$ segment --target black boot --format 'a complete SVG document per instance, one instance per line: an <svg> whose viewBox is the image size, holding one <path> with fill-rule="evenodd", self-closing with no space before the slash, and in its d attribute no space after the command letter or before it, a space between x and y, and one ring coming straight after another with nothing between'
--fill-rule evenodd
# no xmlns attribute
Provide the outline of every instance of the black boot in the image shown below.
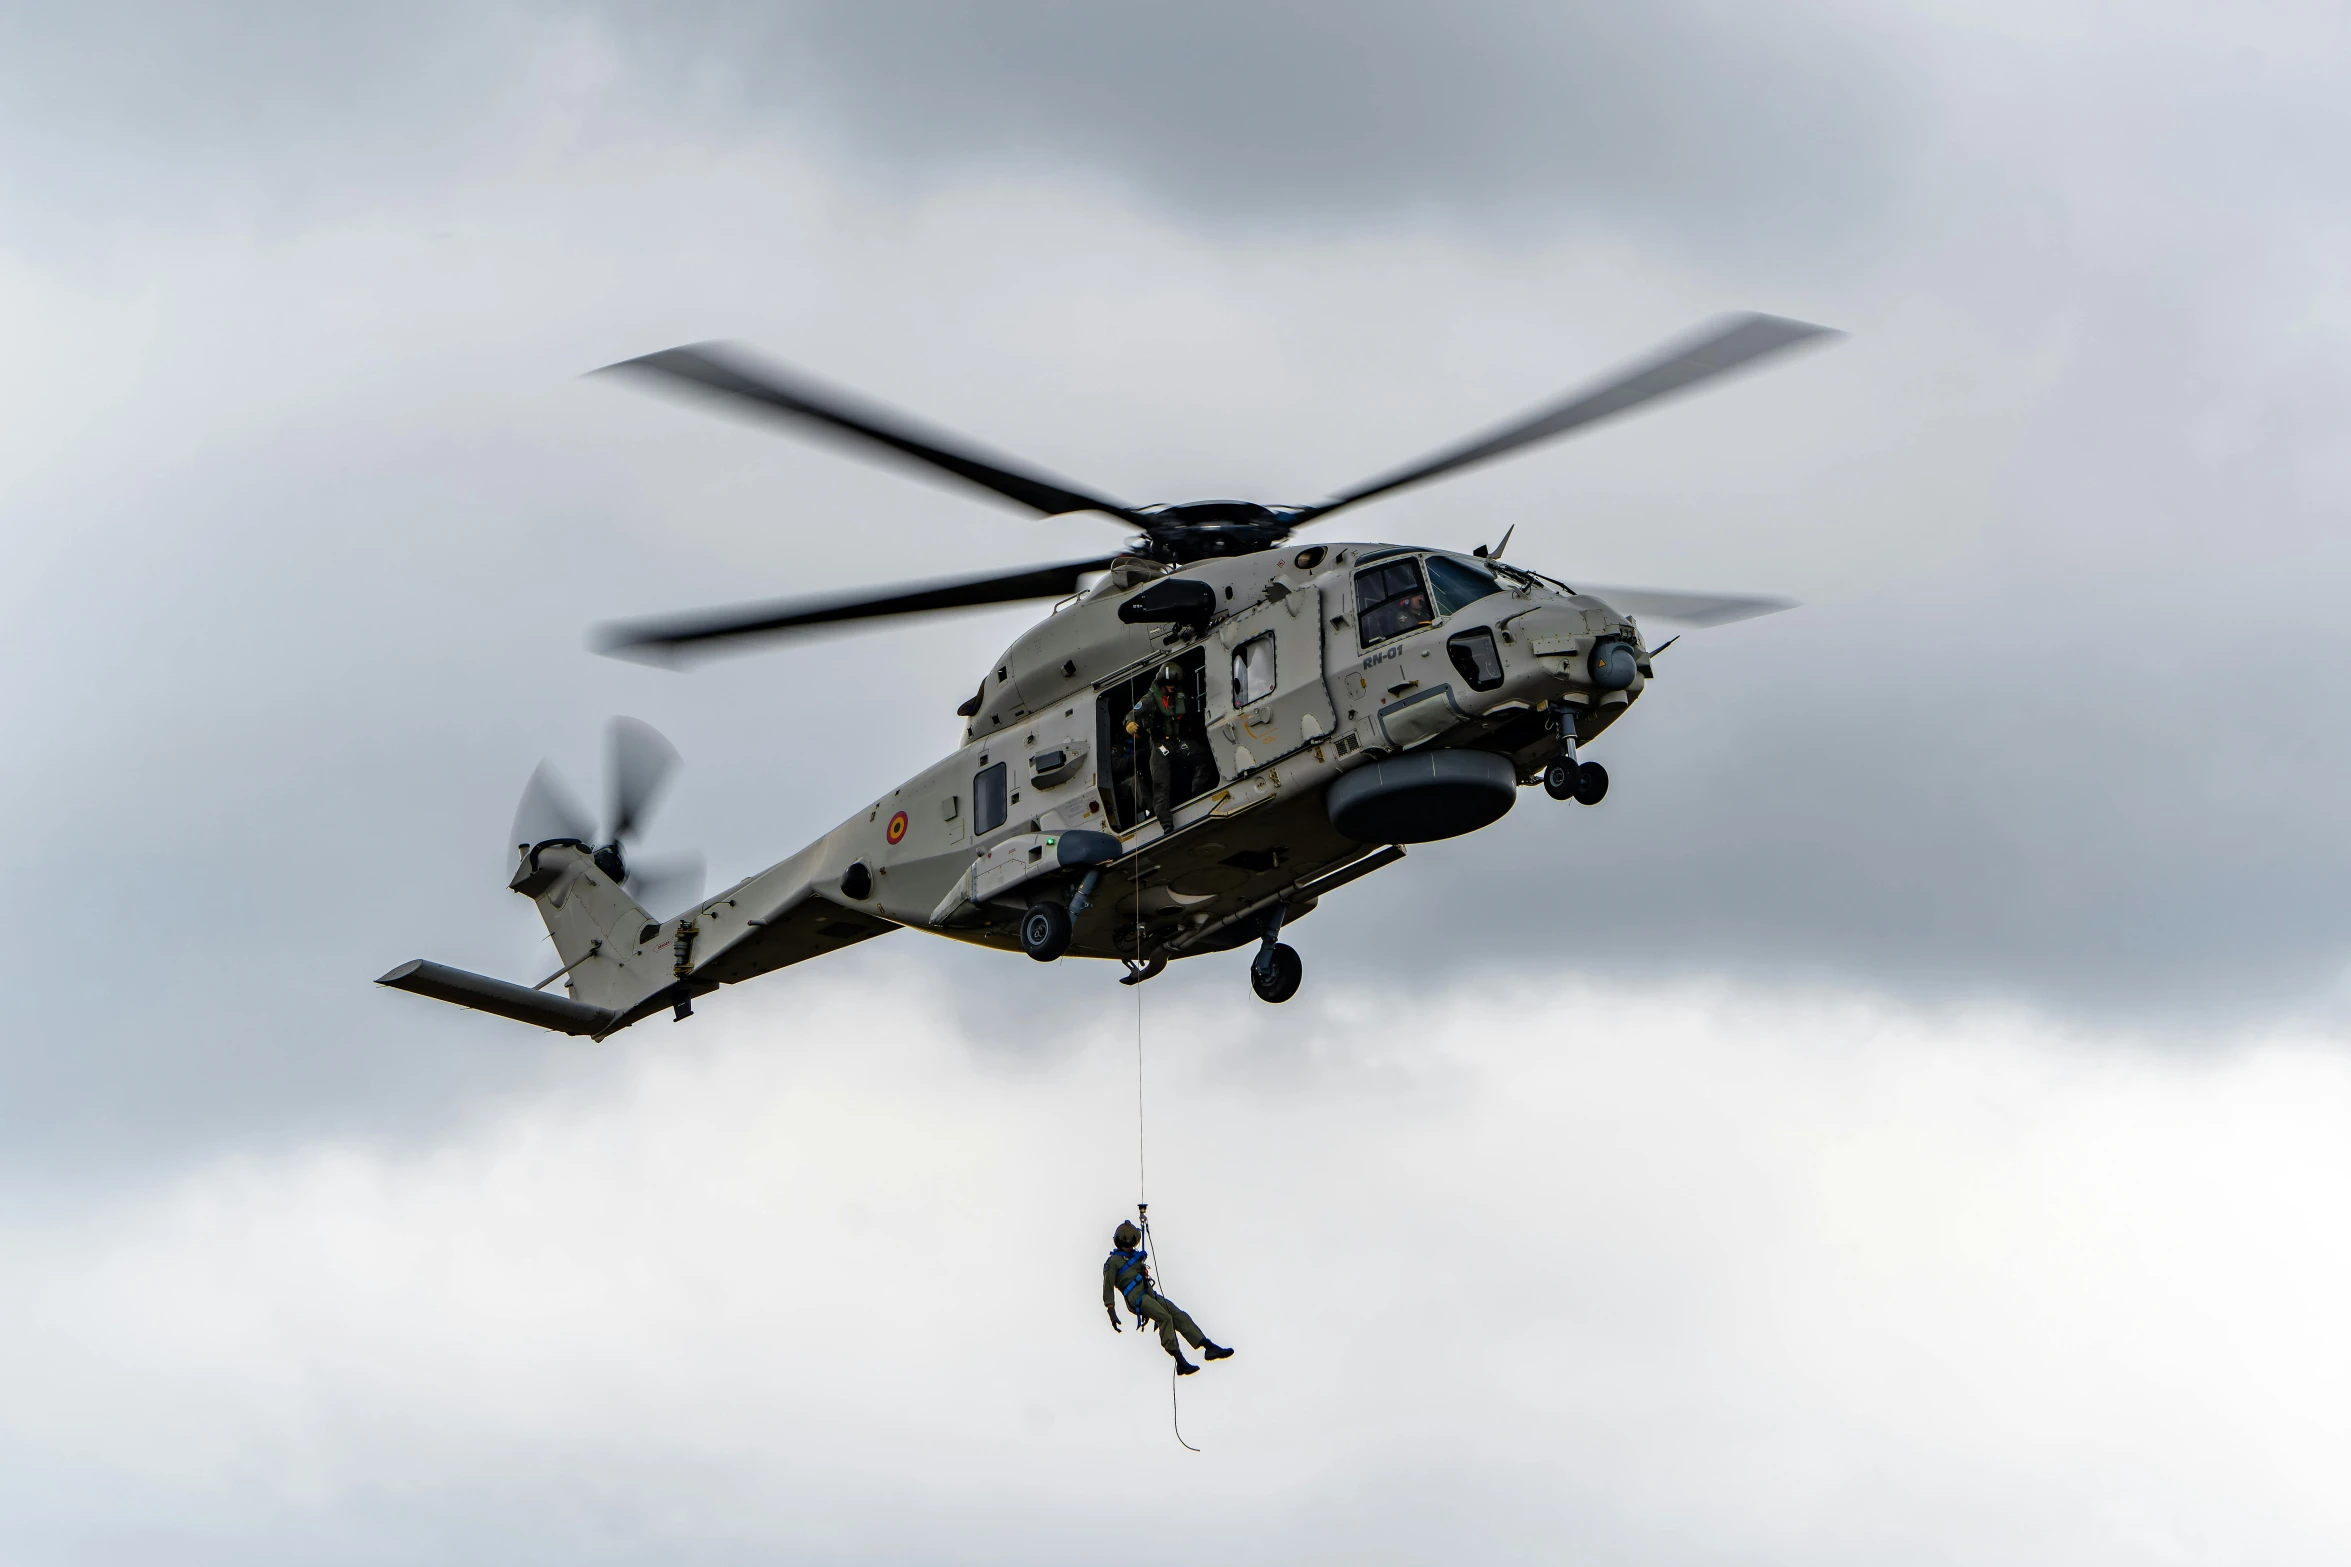
<svg viewBox="0 0 2351 1567"><path fill-rule="evenodd" d="M1194 1374L1201 1368L1185 1359L1179 1353L1176 1357L1176 1372L1178 1376Z"/></svg>
<svg viewBox="0 0 2351 1567"><path fill-rule="evenodd" d="M1209 1361L1219 1360L1230 1357L1234 1352L1232 1348L1209 1343L1203 1348L1203 1359Z"/></svg>

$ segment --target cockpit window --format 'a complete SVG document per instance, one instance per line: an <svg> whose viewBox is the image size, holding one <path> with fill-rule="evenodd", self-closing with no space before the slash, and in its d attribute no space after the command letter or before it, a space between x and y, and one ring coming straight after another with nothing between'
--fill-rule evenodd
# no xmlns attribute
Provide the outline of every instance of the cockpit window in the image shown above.
<svg viewBox="0 0 2351 1567"><path fill-rule="evenodd" d="M1406 557L1357 573L1356 598L1361 641L1367 646L1430 623L1433 617L1418 561Z"/></svg>
<svg viewBox="0 0 2351 1567"><path fill-rule="evenodd" d="M1499 591L1499 586L1492 576L1482 569L1452 558L1432 555L1427 562L1430 583L1438 615L1448 616L1484 597Z"/></svg>

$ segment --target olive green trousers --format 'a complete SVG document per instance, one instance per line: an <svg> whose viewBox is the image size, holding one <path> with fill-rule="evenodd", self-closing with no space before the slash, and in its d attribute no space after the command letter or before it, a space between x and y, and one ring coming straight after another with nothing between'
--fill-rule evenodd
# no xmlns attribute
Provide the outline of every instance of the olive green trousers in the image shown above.
<svg viewBox="0 0 2351 1567"><path fill-rule="evenodd" d="M1163 1347L1169 1355L1181 1358L1177 1335L1197 1349L1209 1342L1189 1314L1173 1303L1147 1289L1136 1290L1129 1307L1138 1318L1155 1324Z"/></svg>
<svg viewBox="0 0 2351 1567"><path fill-rule="evenodd" d="M1187 738L1179 735L1167 741L1169 754L1159 754L1156 742L1147 742L1140 750L1138 759L1147 775L1147 792L1153 813L1165 829L1172 829L1174 806L1189 793L1198 773L1199 748Z"/></svg>

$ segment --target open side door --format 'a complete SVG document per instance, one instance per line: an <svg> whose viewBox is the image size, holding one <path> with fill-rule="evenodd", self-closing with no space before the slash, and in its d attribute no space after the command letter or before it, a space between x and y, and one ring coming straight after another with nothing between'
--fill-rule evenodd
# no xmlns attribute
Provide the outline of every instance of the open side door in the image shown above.
<svg viewBox="0 0 2351 1567"><path fill-rule="evenodd" d="M1196 763L1179 780L1175 795L1179 805L1219 786L1229 775L1224 753L1214 745L1208 717L1221 677L1222 652L1212 645L1194 646L1141 666L1125 677L1097 687L1097 783L1114 828L1124 832L1150 813L1147 779L1136 768L1141 741L1124 733L1124 724L1134 704L1152 688L1162 662L1173 662L1183 671L1191 710L1182 729L1198 750Z"/></svg>

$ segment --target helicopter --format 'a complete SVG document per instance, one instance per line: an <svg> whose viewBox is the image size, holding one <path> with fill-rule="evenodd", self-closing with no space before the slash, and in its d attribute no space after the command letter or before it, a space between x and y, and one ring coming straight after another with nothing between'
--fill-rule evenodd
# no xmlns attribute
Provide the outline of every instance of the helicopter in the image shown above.
<svg viewBox="0 0 2351 1567"><path fill-rule="evenodd" d="M1100 559L605 625L591 636L598 652L672 665L849 623L1049 599L1050 611L989 665L962 707L958 747L783 861L666 917L650 913L662 875L629 863L627 848L678 762L676 750L639 720L613 721L607 821L593 825L542 766L527 786L512 833L511 889L535 901L563 967L530 987L420 959L399 965L377 983L560 1032L599 1039L665 1009L680 1021L710 992L907 927L1051 962L1070 955L1122 963L1124 985L1146 982L1174 961L1255 945L1249 983L1265 1002L1287 1002L1302 984L1303 960L1281 936L1329 895L1429 844L1491 826L1538 782L1551 799L1597 806L1609 790L1605 767L1581 754L1640 700L1664 646L1648 644L1638 617L1700 629L1792 607L1788 599L1571 584L1505 557L1510 535L1466 553L1418 545L1294 540L1342 510L1584 428L1837 333L1779 316L1720 317L1636 363L1513 421L1311 505L1215 500L1128 507L722 343L676 347L605 368L981 489L1044 517L1084 516L1131 531L1124 549Z"/></svg>

